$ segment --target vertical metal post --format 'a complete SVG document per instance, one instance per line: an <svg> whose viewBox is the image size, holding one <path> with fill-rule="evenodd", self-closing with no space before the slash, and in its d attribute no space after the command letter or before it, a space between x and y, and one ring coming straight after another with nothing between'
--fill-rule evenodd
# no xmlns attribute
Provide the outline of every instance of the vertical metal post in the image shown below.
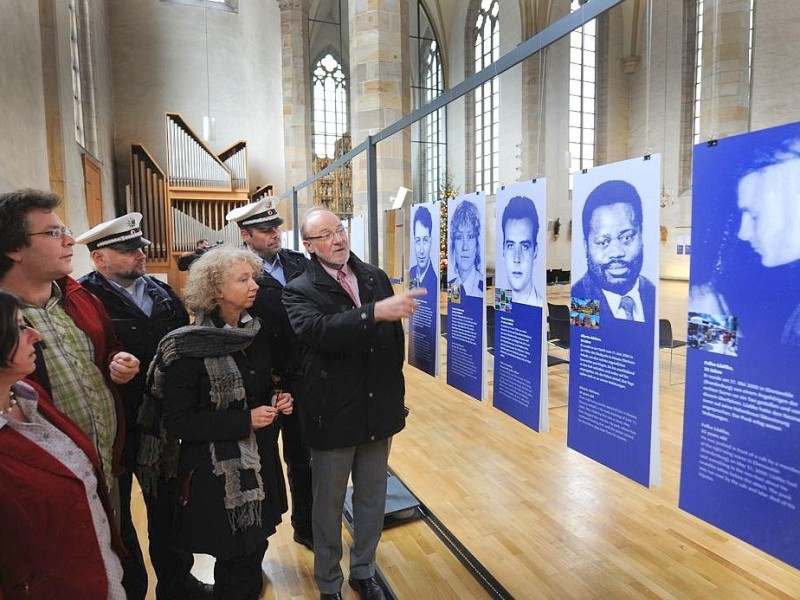
<svg viewBox="0 0 800 600"><path fill-rule="evenodd" d="M379 214L378 209L379 205L378 198L377 175L377 161L376 144L373 140L373 136L368 136L366 152L367 166L367 210L368 232L368 261L375 266L379 266L378 229Z"/></svg>
<svg viewBox="0 0 800 600"><path fill-rule="evenodd" d="M296 186L292 188L292 222L294 245L295 250L301 250L300 245L300 241L299 229L300 225L299 221L298 198L298 193Z"/></svg>

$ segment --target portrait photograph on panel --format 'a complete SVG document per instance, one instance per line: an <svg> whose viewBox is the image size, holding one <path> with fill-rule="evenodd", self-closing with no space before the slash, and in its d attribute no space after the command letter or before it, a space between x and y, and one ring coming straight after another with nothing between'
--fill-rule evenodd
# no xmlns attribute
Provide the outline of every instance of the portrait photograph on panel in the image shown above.
<svg viewBox="0 0 800 600"><path fill-rule="evenodd" d="M800 195L800 125L792 124L781 127L752 133L745 138L737 136L723 140L713 147L698 146L697 152L701 165L709 163L711 171L695 174L695 198L714 207L694 207L698 222L694 226L688 329L690 343L701 349L716 353L758 355L768 346L800 346ZM764 285L751 285L756 280Z"/></svg>
<svg viewBox="0 0 800 600"><path fill-rule="evenodd" d="M572 281L570 304L570 372L567 445L643 485L658 485L660 477L658 390L658 373L656 369L658 273L660 239L659 214L661 183L661 160L658 154L607 164L573 174Z"/></svg>
<svg viewBox="0 0 800 600"><path fill-rule="evenodd" d="M485 210L486 203L484 194L480 192L458 196L448 201L447 337L447 383L481 401L486 397L486 341L485 328L486 314L484 298L486 265L485 260Z"/></svg>
<svg viewBox="0 0 800 600"><path fill-rule="evenodd" d="M411 251L409 275L409 289L424 288L429 293L438 291L439 251L439 211L438 204L430 204L416 204L411 207L411 234L410 245Z"/></svg>
<svg viewBox="0 0 800 600"><path fill-rule="evenodd" d="M515 195L510 198L498 192L496 204L496 220L497 226L495 264L495 302L497 310L509 312L515 303L531 306L544 306L544 291L542 287L545 272L544 253L540 251L545 246L545 221L543 211L543 198L536 198L541 206L537 207L535 199L526 195Z"/></svg>
<svg viewBox="0 0 800 600"><path fill-rule="evenodd" d="M411 205L409 252L408 289L425 289L425 295L418 298L418 308L408 320L408 363L435 377L439 361L438 329L439 325L439 269L440 231L439 226L440 208L438 203L428 203Z"/></svg>
<svg viewBox="0 0 800 600"><path fill-rule="evenodd" d="M660 190L659 179L654 182L648 169L635 169L625 161L617 172L611 174L606 170L595 169L585 174L576 175L573 201L580 211L575 210L576 222L573 228L573 279L571 309L573 324L602 329L604 318L653 323L658 273L657 244L644 243L647 237L658 232L658 195Z"/></svg>
<svg viewBox="0 0 800 600"><path fill-rule="evenodd" d="M485 288L485 267L482 256L485 240L483 229L484 217L483 213L484 209L483 203L473 199L469 196L462 196L449 202L448 245L448 295L453 302L458 302L462 296L478 297L483 295Z"/></svg>
<svg viewBox="0 0 800 600"><path fill-rule="evenodd" d="M494 377L493 382L493 406L537 431L546 431L549 425L547 406L547 350L545 342L543 305L546 282L546 224L544 218L546 211L546 181L542 178L502 187L496 194L495 209L495 280L494 311L489 310L493 332Z"/></svg>
<svg viewBox="0 0 800 600"><path fill-rule="evenodd" d="M800 440L797 367L800 357L800 123L792 123L695 145L693 154L691 263L686 331L688 344L679 507L800 568Z"/></svg>

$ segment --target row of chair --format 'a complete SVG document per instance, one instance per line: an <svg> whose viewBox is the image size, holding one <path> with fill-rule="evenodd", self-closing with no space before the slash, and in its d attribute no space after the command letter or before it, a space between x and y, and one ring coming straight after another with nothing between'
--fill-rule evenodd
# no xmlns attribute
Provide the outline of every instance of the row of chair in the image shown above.
<svg viewBox="0 0 800 600"><path fill-rule="evenodd" d="M561 284L569 284L571 276L571 271L567 270L559 269L547 269L546 274L546 285Z"/></svg>

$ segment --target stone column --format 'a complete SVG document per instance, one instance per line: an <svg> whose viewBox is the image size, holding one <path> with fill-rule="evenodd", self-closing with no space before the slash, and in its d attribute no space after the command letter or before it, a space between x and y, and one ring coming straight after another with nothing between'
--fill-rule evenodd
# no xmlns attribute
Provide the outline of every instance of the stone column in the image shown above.
<svg viewBox="0 0 800 600"><path fill-rule="evenodd" d="M751 129L756 130L780 125L794 120L800 112L800 97L795 93L786 93L790 90L800 89L800 65L794 60L787 58L800 56L800 38L797 34L797 28L800 21L800 3L794 2L788 3L777 0L758 3L755 37L757 46L753 71L753 97L751 101Z"/></svg>
<svg viewBox="0 0 800 600"><path fill-rule="evenodd" d="M369 136L392 124L410 112L410 63L408 33L408 0L348 0L349 11L350 53L351 124L353 148ZM377 145L378 207L379 231L383 231L383 214L400 185L411 188L411 157L410 132L408 128ZM366 155L362 153L354 162L352 176L354 214L366 214L367 196Z"/></svg>
<svg viewBox="0 0 800 600"><path fill-rule="evenodd" d="M309 34L308 23L310 0L278 0L280 8L281 26L283 104L286 182L289 187L304 181L312 175L312 147L311 142L312 112L311 85L310 81ZM313 194L311 185L299 193L300 215L312 202ZM276 190L279 194L285 190Z"/></svg>
<svg viewBox="0 0 800 600"><path fill-rule="evenodd" d="M750 107L749 62L749 33L750 5L749 0L717 0L717 2L706 2L703 17L703 57L701 99L700 140L719 138L748 131Z"/></svg>
<svg viewBox="0 0 800 600"><path fill-rule="evenodd" d="M521 147L517 153L521 155L519 180L542 176L545 172L544 163L545 123L546 119L543 77L545 73L545 51L543 50L522 62L522 97L521 108L522 112L523 134L521 140ZM532 6L524 5L522 9L523 19L523 39L527 40L546 27L545 16L539 13L539 5Z"/></svg>

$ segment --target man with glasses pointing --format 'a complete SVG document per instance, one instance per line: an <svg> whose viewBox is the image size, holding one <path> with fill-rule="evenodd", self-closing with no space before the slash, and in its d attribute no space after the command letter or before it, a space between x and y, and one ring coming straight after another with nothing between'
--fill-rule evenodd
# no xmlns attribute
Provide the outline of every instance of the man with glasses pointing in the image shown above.
<svg viewBox="0 0 800 600"><path fill-rule="evenodd" d="M410 317L424 291L423 287L395 296L388 277L381 269L363 262L350 252L347 234L339 218L326 208L316 207L307 213L301 227L302 242L312 256L307 270L286 285L283 298L290 322L301 344L304 389L300 413L310 451L314 500L312 514L315 561L315 579L322 598L341 598L342 573L341 515L349 476L353 476L354 543L351 549L349 583L363 599L381 599L385 596L375 577L375 554L383 526L390 438L404 428L404 335L400 319Z"/></svg>

